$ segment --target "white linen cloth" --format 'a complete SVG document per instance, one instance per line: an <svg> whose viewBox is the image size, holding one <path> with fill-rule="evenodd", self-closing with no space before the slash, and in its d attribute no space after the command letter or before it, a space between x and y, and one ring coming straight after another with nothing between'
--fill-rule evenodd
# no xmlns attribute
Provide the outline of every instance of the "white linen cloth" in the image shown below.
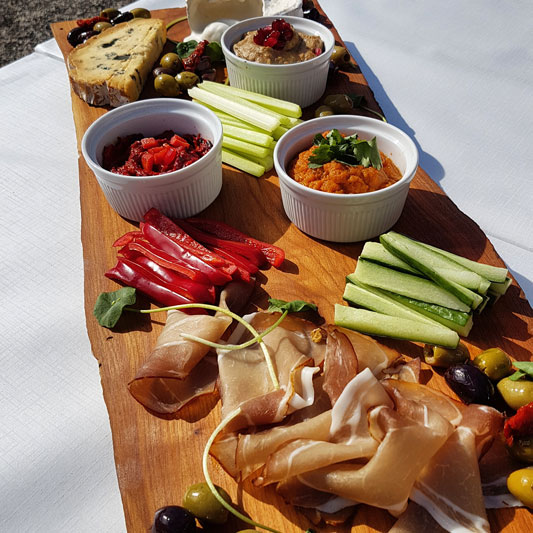
<svg viewBox="0 0 533 533"><path fill-rule="evenodd" d="M0 530L7 533L33 532L60 533L119 533L126 530L115 472L108 418L101 392L97 361L91 354L83 309L83 276L76 144L67 76L57 45L50 41L38 46L34 54L0 69L0 152L3 169L0 178L2 333L0 340ZM529 146L533 131L532 85L533 5L527 0L502 3L495 0L408 1L380 0L322 0L321 4L360 65L389 121L409 133L420 148L421 165L454 202L481 226L533 303L533 256L531 232L533 221L533 151ZM184 1L144 0L131 5L152 9L184 6Z"/></svg>

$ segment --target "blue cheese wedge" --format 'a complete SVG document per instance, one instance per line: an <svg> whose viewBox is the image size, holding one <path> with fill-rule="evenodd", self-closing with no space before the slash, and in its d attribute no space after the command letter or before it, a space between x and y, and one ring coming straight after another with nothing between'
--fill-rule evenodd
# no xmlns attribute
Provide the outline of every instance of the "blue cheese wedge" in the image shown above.
<svg viewBox="0 0 533 533"><path fill-rule="evenodd" d="M166 26L163 20L138 18L119 24L91 38L71 51L67 59L67 68L72 88L78 96L91 105L117 107L138 99L153 66L159 57L166 41Z"/></svg>

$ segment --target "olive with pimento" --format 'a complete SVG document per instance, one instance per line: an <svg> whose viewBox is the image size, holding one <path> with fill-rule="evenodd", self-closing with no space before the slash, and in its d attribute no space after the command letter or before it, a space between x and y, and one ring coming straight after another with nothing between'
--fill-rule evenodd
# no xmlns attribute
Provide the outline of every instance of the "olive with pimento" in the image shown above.
<svg viewBox="0 0 533 533"><path fill-rule="evenodd" d="M456 348L450 349L439 346L435 346L427 344L424 346L423 353L425 362L432 366L443 368L448 368L452 366L465 363L469 360L469 351L467 347L464 343L460 342Z"/></svg>
<svg viewBox="0 0 533 533"><path fill-rule="evenodd" d="M347 50L343 46L335 45L333 49L331 57L331 61L337 66L341 66L345 65L349 63L351 58Z"/></svg>

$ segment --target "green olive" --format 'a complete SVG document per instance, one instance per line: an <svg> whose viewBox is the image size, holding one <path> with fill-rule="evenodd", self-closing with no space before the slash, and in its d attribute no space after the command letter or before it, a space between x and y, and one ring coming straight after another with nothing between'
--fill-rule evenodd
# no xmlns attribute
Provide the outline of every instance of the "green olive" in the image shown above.
<svg viewBox="0 0 533 533"><path fill-rule="evenodd" d="M93 27L93 30L99 33L100 33L105 30L112 27L112 24L109 22L100 21L96 23L95 23Z"/></svg>
<svg viewBox="0 0 533 533"><path fill-rule="evenodd" d="M350 62L350 56L346 49L341 46L335 45L331 57L331 61L336 65L341 66L346 64Z"/></svg>
<svg viewBox="0 0 533 533"><path fill-rule="evenodd" d="M176 74L181 71L183 67L182 62L179 56L175 53L167 53L161 57L160 62L160 66L166 69L173 70Z"/></svg>
<svg viewBox="0 0 533 533"><path fill-rule="evenodd" d="M133 14L134 18L147 18L145 19L151 18L151 14L150 11L144 8L134 8L129 11Z"/></svg>
<svg viewBox="0 0 533 533"><path fill-rule="evenodd" d="M110 20L114 18L121 13L120 12L119 10L115 8L106 8L100 12L100 16L106 18Z"/></svg>
<svg viewBox="0 0 533 533"><path fill-rule="evenodd" d="M525 507L533 508L533 467L520 469L511 473L507 479L507 486L510 493L523 503Z"/></svg>
<svg viewBox="0 0 533 533"><path fill-rule="evenodd" d="M314 114L315 118L316 117L330 116L334 114L334 112L332 108L328 106L324 105L320 105L316 110Z"/></svg>
<svg viewBox="0 0 533 533"><path fill-rule="evenodd" d="M154 87L157 92L163 96L172 97L178 96L181 93L180 88L176 80L172 75L166 74L159 74L154 80Z"/></svg>
<svg viewBox="0 0 533 533"><path fill-rule="evenodd" d="M497 384L497 388L504 400L511 408L516 410L529 403L533 402L533 380L525 379L512 380L508 377L501 379Z"/></svg>
<svg viewBox="0 0 533 533"><path fill-rule="evenodd" d="M498 348L492 348L484 351L474 358L473 363L476 367L483 371L491 380L498 381L509 375L512 371L512 362L508 355L502 350Z"/></svg>
<svg viewBox="0 0 533 533"><path fill-rule="evenodd" d="M353 109L353 102L351 98L346 94L333 94L328 96L323 100L323 104L330 107L337 113L347 112Z"/></svg>
<svg viewBox="0 0 533 533"><path fill-rule="evenodd" d="M511 455L520 461L530 464L533 464L533 436L529 436L525 437L514 437L512 446L508 446L508 450Z"/></svg>
<svg viewBox="0 0 533 533"><path fill-rule="evenodd" d="M228 517L228 511L218 500L211 491L206 482L201 482L190 486L185 493L183 500L183 507L197 517L201 522L204 521L211 524L222 524L226 522ZM220 487L216 486L218 492L227 503L231 503L231 499L225 490Z"/></svg>
<svg viewBox="0 0 533 533"><path fill-rule="evenodd" d="M468 348L461 341L455 349L449 349L437 346L426 344L423 351L425 362L432 366L447 368L455 365L462 364L469 360L469 353Z"/></svg>
<svg viewBox="0 0 533 533"><path fill-rule="evenodd" d="M176 75L176 80L179 86L182 90L191 88L195 86L199 81L199 77L194 72L188 71L183 71Z"/></svg>

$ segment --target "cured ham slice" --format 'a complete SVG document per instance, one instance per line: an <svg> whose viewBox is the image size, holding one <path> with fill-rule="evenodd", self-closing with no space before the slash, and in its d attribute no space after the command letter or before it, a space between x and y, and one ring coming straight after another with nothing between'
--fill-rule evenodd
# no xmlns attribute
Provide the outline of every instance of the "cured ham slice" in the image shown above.
<svg viewBox="0 0 533 533"><path fill-rule="evenodd" d="M264 336L263 340L268 349L280 388L276 389L270 376L266 359L261 347L256 343L249 347L237 350L218 350L218 357L220 380L219 388L222 400L222 418L240 407L240 415L233 419L227 429L231 431L247 427L279 422L292 411L310 404L314 402L314 390L312 386L313 372L302 372L303 367L317 366L323 362L325 350L325 342L316 343L312 339L312 333L316 328L313 323L289 315L277 328ZM279 313L257 313L246 318L259 334L263 332L279 318ZM244 342L250 338L250 332L239 324L228 340L228 344L235 344ZM306 399L300 395L304 390L310 395ZM295 404L290 403L294 398Z"/></svg>
<svg viewBox="0 0 533 533"><path fill-rule="evenodd" d="M425 509L414 502L410 501L406 510L399 518L388 533L416 533L421 532L442 533L446 533L447 530L441 527Z"/></svg>
<svg viewBox="0 0 533 533"><path fill-rule="evenodd" d="M217 342L233 320L225 315L190 315L178 310L172 310L167 312L167 321L151 354L128 386L133 397L147 408L158 413L175 413L190 399L190 392L185 394L184 391L201 391L206 390L208 379L216 381L216 365L206 365L202 367L206 374L202 374L202 370L198 368L191 382L184 385L183 382L211 349L206 345L183 338L182 333L194 335L213 342ZM210 382L208 389L214 390L214 383Z"/></svg>
<svg viewBox="0 0 533 533"><path fill-rule="evenodd" d="M333 406L346 385L358 373L358 362L356 354L352 344L346 335L336 328L329 328L327 337L324 367L324 382L323 387L330 399Z"/></svg>
<svg viewBox="0 0 533 533"><path fill-rule="evenodd" d="M451 424L433 410L428 409L416 419L406 417L389 407L383 407L378 410L376 424L381 427L384 437L373 456L365 465L342 463L311 471L297 477L301 482L317 490L334 494L346 499L386 509L396 516L403 512L407 506L408 498L415 481L430 459L440 448L453 430Z"/></svg>
<svg viewBox="0 0 533 533"><path fill-rule="evenodd" d="M376 376L383 377L382 372L385 369L390 367L397 360L401 357L401 354L397 351L381 344L373 338L363 334L350 330L344 328L336 327L336 329L344 334L348 338L352 345L357 356L358 360L359 371L369 368Z"/></svg>
<svg viewBox="0 0 533 533"><path fill-rule="evenodd" d="M441 526L448 531L467 531L481 533L490 533L490 528L484 505L480 479L474 431L460 425L428 464L417 481L411 495L411 499L426 509Z"/></svg>

